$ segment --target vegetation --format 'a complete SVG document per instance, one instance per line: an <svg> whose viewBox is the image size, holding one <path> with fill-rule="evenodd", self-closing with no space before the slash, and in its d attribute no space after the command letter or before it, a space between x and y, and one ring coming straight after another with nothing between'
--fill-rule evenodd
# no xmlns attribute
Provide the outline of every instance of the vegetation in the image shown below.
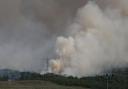
<svg viewBox="0 0 128 89"><path fill-rule="evenodd" d="M73 87L59 85L57 84L52 83L47 81L44 81L40 80L42 81L38 80L27 80L23 81L10 81L12 82L8 81L10 82L6 81L1 81L0 84L0 89L86 89L84 88L79 87L71 86Z"/></svg>
<svg viewBox="0 0 128 89"><path fill-rule="evenodd" d="M23 81L24 80L35 80L46 81L55 83L60 85L67 86L75 86L91 89L107 89L108 86L108 89L128 89L128 69L115 69L110 72L106 74L100 76L86 77L79 78L70 76L66 77L67 76L56 75L51 73L47 74L41 75L37 73L23 72L16 73L18 74L18 77L14 78L12 78L15 76L11 76L13 77L11 78L6 74L6 76L1 76L0 79L2 81L4 81L12 79ZM16 74L11 74L14 75ZM20 73L20 78L19 76Z"/></svg>
<svg viewBox="0 0 128 89"><path fill-rule="evenodd" d="M51 74L48 74L44 75L44 80L51 81L61 85L72 86L79 86L92 89L107 89L108 86L108 89L128 89L128 84L127 86L128 82L128 75L120 74L105 75L101 76L89 77L77 78L71 77L67 77L56 75Z"/></svg>

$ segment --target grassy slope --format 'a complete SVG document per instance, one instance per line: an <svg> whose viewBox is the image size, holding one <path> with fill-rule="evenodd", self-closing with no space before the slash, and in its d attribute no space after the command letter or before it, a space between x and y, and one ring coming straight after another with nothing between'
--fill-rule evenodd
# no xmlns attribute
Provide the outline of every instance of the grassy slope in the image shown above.
<svg viewBox="0 0 128 89"><path fill-rule="evenodd" d="M2 81L0 83L0 89L84 89L86 88L76 87L72 86L72 87L63 86L55 84L50 82L45 81L41 81L29 80L31 81L27 80L29 81L10 81L12 82Z"/></svg>

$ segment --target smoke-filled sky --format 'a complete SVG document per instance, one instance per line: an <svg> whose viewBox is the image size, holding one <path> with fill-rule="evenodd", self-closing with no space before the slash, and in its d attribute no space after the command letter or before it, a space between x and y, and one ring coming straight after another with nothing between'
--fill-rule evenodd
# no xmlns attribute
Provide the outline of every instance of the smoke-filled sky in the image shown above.
<svg viewBox="0 0 128 89"><path fill-rule="evenodd" d="M81 0L0 0L0 68L8 68L15 69L23 71L33 71L40 72L45 69L46 64L46 60L52 58L50 57L54 57L55 52L54 51L55 42L58 35L65 35L66 29L67 26L71 23L73 18L74 18L78 8L82 6L85 1Z"/></svg>
<svg viewBox="0 0 128 89"><path fill-rule="evenodd" d="M127 29L128 29L128 0L95 0L91 1L87 0L0 0L0 68L8 68L23 71L33 71L37 72L46 71L47 60L50 60L49 65L49 71L56 73L72 75L77 76L82 76L98 74L102 73L105 70L114 67L124 67L128 61L127 57L128 51L128 43L127 38L128 33Z"/></svg>

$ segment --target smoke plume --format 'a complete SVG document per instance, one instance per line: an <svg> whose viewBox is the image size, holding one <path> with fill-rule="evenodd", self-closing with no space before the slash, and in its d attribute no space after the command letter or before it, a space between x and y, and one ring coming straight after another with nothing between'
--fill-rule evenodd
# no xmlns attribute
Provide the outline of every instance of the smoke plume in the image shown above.
<svg viewBox="0 0 128 89"><path fill-rule="evenodd" d="M1 0L0 3L0 69L6 68L9 69L13 69L21 71L32 71L40 73L42 70L42 73L47 72L51 72L59 74L64 74L76 76L83 76L99 74L108 69L116 67L126 67L128 60L128 40L127 42L128 34L128 1L126 0L83 0Z"/></svg>
<svg viewBox="0 0 128 89"><path fill-rule="evenodd" d="M51 71L58 74L63 74L77 76L81 77L82 76L94 75L103 73L103 72L112 68L126 67L128 63L128 55L127 57L128 51L128 40L127 42L128 34L128 1L126 0L97 0L95 1L90 1L84 6L80 8L77 12L76 17L74 21L67 29L68 29L67 36L61 36L57 37L56 44L56 54L57 59L54 59L50 61L51 68L50 72Z"/></svg>

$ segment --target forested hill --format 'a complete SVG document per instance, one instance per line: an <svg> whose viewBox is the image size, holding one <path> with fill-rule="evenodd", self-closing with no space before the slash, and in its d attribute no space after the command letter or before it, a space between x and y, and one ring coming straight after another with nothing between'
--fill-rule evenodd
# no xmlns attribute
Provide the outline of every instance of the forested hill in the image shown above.
<svg viewBox="0 0 128 89"><path fill-rule="evenodd" d="M37 73L25 72L20 72L12 70L4 69L5 70L0 70L0 77L1 75L0 80L2 81L6 81L10 80L12 81L29 80L41 80L53 82L57 84L68 86L77 86L93 89L106 89L108 86L108 89L128 89L128 69L115 69L110 72L105 74L101 76L85 77L80 78L69 76L68 77L59 75L51 74L50 73L48 74L41 75Z"/></svg>

